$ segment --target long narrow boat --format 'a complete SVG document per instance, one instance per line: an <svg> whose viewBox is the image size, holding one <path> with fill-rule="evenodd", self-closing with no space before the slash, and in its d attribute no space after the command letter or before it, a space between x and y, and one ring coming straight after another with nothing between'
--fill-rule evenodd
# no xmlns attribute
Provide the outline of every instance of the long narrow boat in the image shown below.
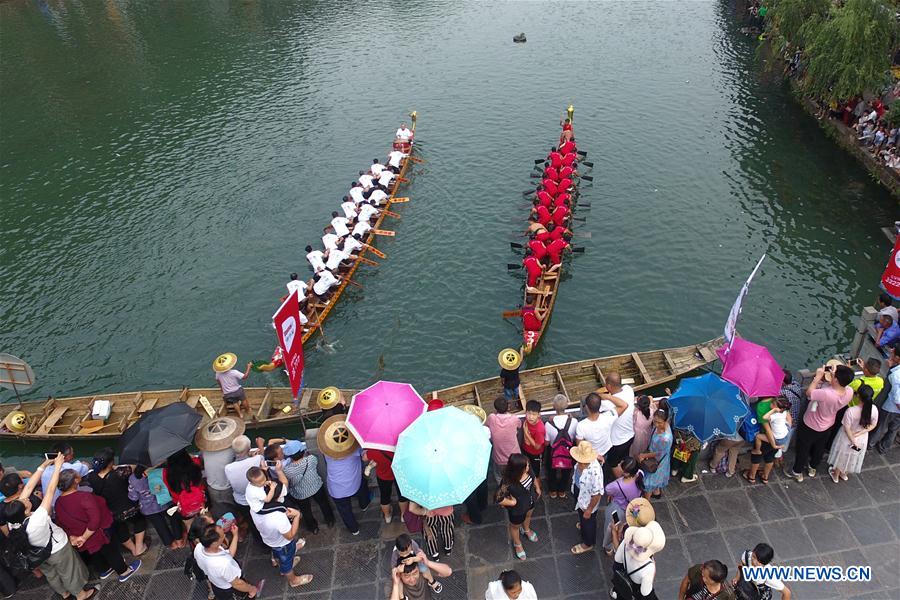
<svg viewBox="0 0 900 600"><path fill-rule="evenodd" d="M535 294L529 293L527 282L527 273L525 273L526 285L523 295L522 345L521 350L523 355L530 354L535 348L545 332L551 318L563 272L563 265L561 262L556 272L545 271L539 278L535 287L541 293ZM578 193L577 185L579 180L576 176L573 180L573 189L571 196L570 219L567 226L570 230L574 229L574 215ZM543 318L537 317L541 320L539 329L530 329L526 327L525 312L532 308L534 314L544 314ZM574 107L568 106L568 112L569 122L573 119ZM569 193L566 189L560 193Z"/></svg>
<svg viewBox="0 0 900 600"><path fill-rule="evenodd" d="M321 326L341 297L359 266L363 262L364 252L372 252L371 248L363 248L347 273L342 275L343 279L333 294L325 304L318 307L312 307L312 312L308 315L310 322L316 324L304 331L301 342L305 343L320 330ZM387 216L392 204L400 200L396 195L404 179L409 164L413 162L412 154L413 144L407 157L402 160L400 170L381 213L372 228L364 242L369 247L373 246L377 237L376 231L381 231L381 224ZM415 110L410 115L412 126L411 132L415 133L417 118L417 114ZM376 253L381 258L387 258L381 253Z"/></svg>
<svg viewBox="0 0 900 600"><path fill-rule="evenodd" d="M44 401L0 404L0 438L44 439L117 438L146 411L170 404L183 401L203 415L205 423L211 418L208 414L224 414L225 409L220 388L183 388L174 390L148 391L48 399ZM588 393L604 386L606 374L618 372L625 382L640 390L662 385L716 360L716 351L723 343L722 337L699 344L661 350L632 353L565 363L521 371L521 390L527 400L537 400L548 409L555 395L562 392L574 406ZM246 427L255 428L287 425L316 426L322 417L315 401L321 388L302 389L298 405L294 404L290 388L270 387L266 388L245 388L254 415ZM439 398L447 405L478 405L488 413L492 412L494 399L503 392L500 377L492 377L428 393L427 398ZM91 417L91 408L96 400L108 400L111 405L111 415L100 424ZM11 430L10 420L24 412L26 423L24 432L16 433ZM348 402L358 389L342 389L343 396Z"/></svg>

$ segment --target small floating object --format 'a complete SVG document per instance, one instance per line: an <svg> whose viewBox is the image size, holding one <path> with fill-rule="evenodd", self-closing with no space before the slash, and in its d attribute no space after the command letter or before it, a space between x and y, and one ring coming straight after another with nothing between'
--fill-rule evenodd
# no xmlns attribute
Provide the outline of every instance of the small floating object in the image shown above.
<svg viewBox="0 0 900 600"><path fill-rule="evenodd" d="M526 41L526 37L524 33L520 33L514 36L513 37L513 42L516 43L525 43Z"/></svg>

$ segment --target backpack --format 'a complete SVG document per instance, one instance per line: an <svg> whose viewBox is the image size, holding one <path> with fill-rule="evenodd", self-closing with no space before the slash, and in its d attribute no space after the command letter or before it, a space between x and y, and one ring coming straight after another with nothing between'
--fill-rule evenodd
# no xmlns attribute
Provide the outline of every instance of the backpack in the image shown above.
<svg viewBox="0 0 900 600"><path fill-rule="evenodd" d="M741 575L734 589L736 600L771 600L771 590L764 584L758 584L752 581L747 580ZM746 551L741 558L744 565L750 565L752 551Z"/></svg>
<svg viewBox="0 0 900 600"><path fill-rule="evenodd" d="M755 443L756 437L760 430L760 425L754 409L751 409L751 414L745 417L740 429L741 435L748 443Z"/></svg>
<svg viewBox="0 0 900 600"><path fill-rule="evenodd" d="M575 462L570 453L570 449L575 445L569 432L572 420L571 416L567 416L566 423L562 429L558 429L551 418L550 424L557 430L557 435L550 447L551 467L557 469L569 469L573 468Z"/></svg>
<svg viewBox="0 0 900 600"><path fill-rule="evenodd" d="M26 518L20 527L10 530L2 549L2 561L11 571L25 573L34 569L42 564L51 554L53 540L52 529L48 544L44 547L33 546L28 542L26 530L29 518Z"/></svg>

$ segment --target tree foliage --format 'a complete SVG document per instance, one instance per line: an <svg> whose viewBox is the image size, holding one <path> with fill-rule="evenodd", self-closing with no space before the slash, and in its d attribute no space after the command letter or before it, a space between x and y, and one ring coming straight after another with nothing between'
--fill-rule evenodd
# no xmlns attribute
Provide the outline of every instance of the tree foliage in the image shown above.
<svg viewBox="0 0 900 600"><path fill-rule="evenodd" d="M830 0L774 0L767 17L771 30L785 42L789 42L797 46L805 46L809 34L814 33L817 28L826 17L832 4Z"/></svg>
<svg viewBox="0 0 900 600"><path fill-rule="evenodd" d="M889 110L885 113L884 118L891 126L895 127L900 125L900 101L894 101L890 106Z"/></svg>
<svg viewBox="0 0 900 600"><path fill-rule="evenodd" d="M804 86L807 92L816 97L826 100L844 100L868 90L877 90L888 82L897 26L893 4L877 0L846 0L845 4L833 8L827 17L820 20L814 14L799 30L806 41L805 52L808 65Z"/></svg>

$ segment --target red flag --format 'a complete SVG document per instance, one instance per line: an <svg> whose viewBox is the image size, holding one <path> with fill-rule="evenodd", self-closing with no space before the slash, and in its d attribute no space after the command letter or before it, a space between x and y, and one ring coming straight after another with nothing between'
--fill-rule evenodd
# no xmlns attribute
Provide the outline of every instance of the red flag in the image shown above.
<svg viewBox="0 0 900 600"><path fill-rule="evenodd" d="M283 352L284 366L288 374L291 386L292 394L296 398L300 388L304 364L304 358L302 346L302 328L299 315L299 299L296 289L284 302L272 318L275 329Z"/></svg>
<svg viewBox="0 0 900 600"><path fill-rule="evenodd" d="M881 283L884 290L893 298L900 300L900 234L896 239L894 247L889 256L888 263L882 276Z"/></svg>

